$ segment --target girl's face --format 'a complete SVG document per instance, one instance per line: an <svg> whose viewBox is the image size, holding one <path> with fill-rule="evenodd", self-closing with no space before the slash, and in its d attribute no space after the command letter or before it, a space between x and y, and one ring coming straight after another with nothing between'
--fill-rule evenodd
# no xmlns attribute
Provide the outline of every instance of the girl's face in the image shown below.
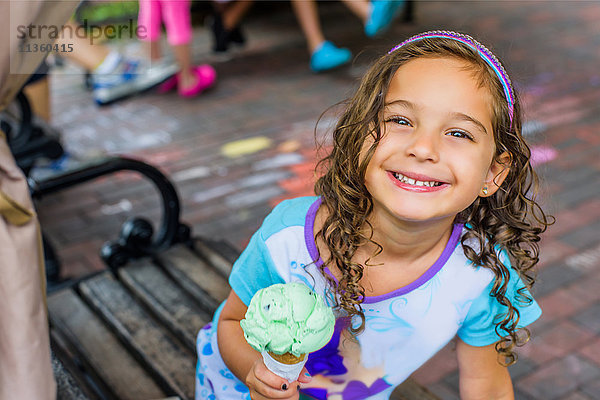
<svg viewBox="0 0 600 400"><path fill-rule="evenodd" d="M373 199L376 212L381 211L393 217L407 221L428 221L453 218L472 203L481 193L484 186L488 187L488 196L494 193L497 188L493 181L500 185L505 174L501 165L493 161L495 146L492 128L492 98L488 88L480 87L472 68L465 61L449 58L419 58L410 61L398 69L393 78L385 99L386 106L383 112L383 133L382 138L366 170L365 183ZM364 152L373 142L367 140L363 147Z"/></svg>

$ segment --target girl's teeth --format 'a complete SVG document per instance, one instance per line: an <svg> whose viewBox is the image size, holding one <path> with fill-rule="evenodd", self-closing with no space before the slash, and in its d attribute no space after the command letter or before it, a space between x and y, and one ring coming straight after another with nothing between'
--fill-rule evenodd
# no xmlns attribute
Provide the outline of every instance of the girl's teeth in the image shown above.
<svg viewBox="0 0 600 400"><path fill-rule="evenodd" d="M424 186L431 187L438 186L438 183L434 181L420 181L409 178L399 173L395 173L395 177L400 181L411 185L420 186Z"/></svg>

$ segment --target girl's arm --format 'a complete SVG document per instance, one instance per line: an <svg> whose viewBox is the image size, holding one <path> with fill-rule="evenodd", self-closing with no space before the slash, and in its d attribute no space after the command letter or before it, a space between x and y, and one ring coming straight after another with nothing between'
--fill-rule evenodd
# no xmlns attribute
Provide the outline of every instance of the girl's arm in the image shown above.
<svg viewBox="0 0 600 400"><path fill-rule="evenodd" d="M514 393L511 379L507 368L501 365L498 361L498 355L494 344L488 346L478 347L472 346L467 344L459 338L457 340L457 354L459 367L460 389L460 396L462 400L482 400L486 399L505 400L514 400Z"/></svg>
<svg viewBox="0 0 600 400"><path fill-rule="evenodd" d="M268 370L264 364L261 354L251 348L245 339L239 321L244 318L247 307L232 290L220 315L217 330L219 351L223 360L233 374L246 384L250 390L252 399L298 399L297 382L291 383ZM282 388L286 383L286 390Z"/></svg>

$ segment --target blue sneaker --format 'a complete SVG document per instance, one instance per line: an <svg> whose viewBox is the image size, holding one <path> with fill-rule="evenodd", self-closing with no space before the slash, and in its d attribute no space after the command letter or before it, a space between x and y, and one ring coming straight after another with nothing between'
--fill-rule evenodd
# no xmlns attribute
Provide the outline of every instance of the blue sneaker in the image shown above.
<svg viewBox="0 0 600 400"><path fill-rule="evenodd" d="M351 52L345 48L339 48L329 41L325 41L311 54L310 67L313 72L321 72L341 66L347 63L351 60Z"/></svg>
<svg viewBox="0 0 600 400"><path fill-rule="evenodd" d="M404 0L374 0L372 4L371 14L368 19L365 25L365 34L369 37L373 37L386 31L390 27L392 22L404 4Z"/></svg>

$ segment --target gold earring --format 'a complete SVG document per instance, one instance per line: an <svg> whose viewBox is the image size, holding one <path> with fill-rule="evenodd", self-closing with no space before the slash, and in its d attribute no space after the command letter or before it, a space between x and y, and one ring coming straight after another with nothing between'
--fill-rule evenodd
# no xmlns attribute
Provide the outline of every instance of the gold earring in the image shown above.
<svg viewBox="0 0 600 400"><path fill-rule="evenodd" d="M487 186L484 186L482 189L482 193L485 195L489 194L488 193L488 189Z"/></svg>

